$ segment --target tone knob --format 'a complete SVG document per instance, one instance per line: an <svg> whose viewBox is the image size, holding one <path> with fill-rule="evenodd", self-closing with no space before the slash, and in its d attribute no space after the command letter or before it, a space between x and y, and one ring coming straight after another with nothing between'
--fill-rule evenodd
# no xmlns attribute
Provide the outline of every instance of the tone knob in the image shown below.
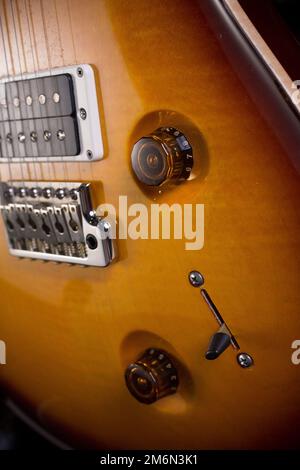
<svg viewBox="0 0 300 470"><path fill-rule="evenodd" d="M149 186L159 186L166 183L186 180L190 175L193 165L193 154L191 145L185 135L177 129L172 127L161 127L152 133L142 138L134 145L131 156L132 168L139 181Z"/></svg>
<svg viewBox="0 0 300 470"><path fill-rule="evenodd" d="M134 363L129 365L125 373L125 377L127 386L132 395L139 401L146 404L150 404L164 397L175 393L179 385L178 374L173 362L170 358L164 351L152 348L145 351L141 357Z"/></svg>

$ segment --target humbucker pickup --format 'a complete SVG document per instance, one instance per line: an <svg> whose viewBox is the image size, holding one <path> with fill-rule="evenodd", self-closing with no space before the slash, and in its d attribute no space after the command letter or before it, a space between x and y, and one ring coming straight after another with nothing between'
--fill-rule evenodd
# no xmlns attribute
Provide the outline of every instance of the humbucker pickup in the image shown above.
<svg viewBox="0 0 300 470"><path fill-rule="evenodd" d="M53 161L58 161L62 159L72 161L80 161L97 160L103 158L103 147L94 72L91 66L84 64L77 66L71 66L53 69L47 72L39 72L0 80L0 162Z"/></svg>
<svg viewBox="0 0 300 470"><path fill-rule="evenodd" d="M115 257L115 251L112 221L107 218L99 218L92 206L89 184L78 183L11 182L7 183L0 183L0 197L1 203L0 208L6 231L10 254L20 257L94 266L107 266Z"/></svg>

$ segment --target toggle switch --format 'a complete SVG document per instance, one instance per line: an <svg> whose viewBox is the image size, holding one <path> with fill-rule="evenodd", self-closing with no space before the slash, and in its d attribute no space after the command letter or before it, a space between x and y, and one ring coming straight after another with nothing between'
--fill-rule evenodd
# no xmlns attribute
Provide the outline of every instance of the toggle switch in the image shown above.
<svg viewBox="0 0 300 470"><path fill-rule="evenodd" d="M229 346L231 343L231 336L225 324L223 324L217 332L211 337L207 351L205 355L206 359L209 360L214 360L218 358Z"/></svg>

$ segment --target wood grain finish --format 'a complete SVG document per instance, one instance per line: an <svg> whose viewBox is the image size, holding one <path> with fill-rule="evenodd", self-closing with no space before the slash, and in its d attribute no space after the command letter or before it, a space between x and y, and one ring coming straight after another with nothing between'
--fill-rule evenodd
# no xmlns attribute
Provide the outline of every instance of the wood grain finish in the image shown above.
<svg viewBox="0 0 300 470"><path fill-rule="evenodd" d="M170 109L174 122L192 122L202 135L207 152L199 151L195 157L205 174L161 196L160 202L205 203L205 247L200 251L185 251L183 241L119 240L119 261L107 269L83 268L16 260L8 255L2 227L0 235L0 338L7 343L7 366L0 366L0 383L43 424L75 445L104 448L256 448L293 447L298 443L300 368L291 363L291 342L300 336L299 178L289 160L264 122L225 59L194 1L99 0L43 1L17 2L21 27L19 36L21 69L26 71L77 62L93 64L98 72L99 103L104 124L105 160L91 164L32 164L22 170L32 180L35 171L41 179L101 181L104 201L117 205L119 195L128 195L128 203L141 202L150 205L153 196L141 191L132 176L129 163L130 149L137 132L144 133ZM182 365L182 389L178 395L151 406L141 405L129 395L124 382L124 366L149 345L170 349ZM190 286L186 277L191 269L199 269L205 276L205 286L244 350L253 355L256 367L244 371L237 365L234 350L229 350L215 362L206 361L203 356L210 337L217 329L215 321L197 290ZM9 46L9 74L18 73L19 65L8 3L1 2L1 16L9 25L9 43L5 28L5 44ZM0 168L2 181L9 177L9 168L2 164ZM21 165L13 165L14 176L20 177ZM1 75L7 74L1 51ZM32 56L30 38L34 40Z"/></svg>

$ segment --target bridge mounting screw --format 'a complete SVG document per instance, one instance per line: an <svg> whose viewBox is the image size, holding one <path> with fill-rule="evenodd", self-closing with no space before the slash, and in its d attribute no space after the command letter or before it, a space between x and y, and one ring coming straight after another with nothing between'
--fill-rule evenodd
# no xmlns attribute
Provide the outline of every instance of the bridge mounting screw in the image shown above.
<svg viewBox="0 0 300 470"><path fill-rule="evenodd" d="M204 278L202 274L198 271L194 271L196 270L190 272L188 277L189 279L189 281L193 287L199 287L203 285L204 283Z"/></svg>
<svg viewBox="0 0 300 470"><path fill-rule="evenodd" d="M81 119L84 120L87 118L87 113L85 109L84 108L80 108L79 112L80 116Z"/></svg>
<svg viewBox="0 0 300 470"><path fill-rule="evenodd" d="M81 76L82 78L84 73L82 68L80 67L78 67L77 70L77 76L81 78Z"/></svg>
<svg viewBox="0 0 300 470"><path fill-rule="evenodd" d="M252 357L249 354L245 353L239 353L237 356L237 361L239 365L243 368L247 368L251 367L254 363L254 361Z"/></svg>

